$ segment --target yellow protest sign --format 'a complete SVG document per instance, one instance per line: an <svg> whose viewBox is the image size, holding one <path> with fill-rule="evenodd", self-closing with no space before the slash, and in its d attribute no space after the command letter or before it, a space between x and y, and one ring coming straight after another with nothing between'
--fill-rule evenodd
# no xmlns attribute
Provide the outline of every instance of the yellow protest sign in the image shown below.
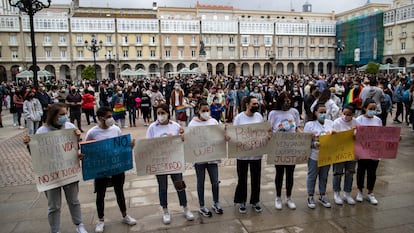
<svg viewBox="0 0 414 233"><path fill-rule="evenodd" d="M319 138L320 143L318 159L318 167L348 161L355 160L354 145L354 130L347 130L349 131L338 132L333 134L327 135L321 135Z"/></svg>

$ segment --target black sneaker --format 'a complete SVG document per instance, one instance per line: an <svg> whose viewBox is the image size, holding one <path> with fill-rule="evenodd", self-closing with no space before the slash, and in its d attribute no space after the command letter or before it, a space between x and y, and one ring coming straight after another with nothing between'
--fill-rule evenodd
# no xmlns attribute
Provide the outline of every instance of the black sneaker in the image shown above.
<svg viewBox="0 0 414 233"><path fill-rule="evenodd" d="M223 214L223 211L221 206L219 202L215 203L212 207L212 208L215 212L217 214Z"/></svg>
<svg viewBox="0 0 414 233"><path fill-rule="evenodd" d="M246 204L244 203L240 203L239 210L239 212L243 214L247 213Z"/></svg>
<svg viewBox="0 0 414 233"><path fill-rule="evenodd" d="M325 207L327 208L331 208L331 204L328 200L325 195L321 195L319 198L319 202Z"/></svg>
<svg viewBox="0 0 414 233"><path fill-rule="evenodd" d="M209 209L205 207L201 207L199 210L199 213L205 217L211 217L212 215L211 211L209 211Z"/></svg>
<svg viewBox="0 0 414 233"><path fill-rule="evenodd" d="M254 208L254 210L258 213L262 212L263 210L261 206L260 207L260 203L255 203L257 204L254 204L253 203L252 208Z"/></svg>
<svg viewBox="0 0 414 233"><path fill-rule="evenodd" d="M394 119L393 122L397 124L401 124L402 122L397 119Z"/></svg>

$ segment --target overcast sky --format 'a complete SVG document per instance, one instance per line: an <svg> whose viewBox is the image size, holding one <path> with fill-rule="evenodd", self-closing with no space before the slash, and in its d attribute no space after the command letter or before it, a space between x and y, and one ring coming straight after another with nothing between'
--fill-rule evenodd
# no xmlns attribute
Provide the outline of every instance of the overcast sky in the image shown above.
<svg viewBox="0 0 414 233"><path fill-rule="evenodd" d="M240 9L263 10L287 11L291 10L291 5L295 11L302 11L302 5L307 1L305 0L199 0L200 4L217 5L228 5ZM195 7L197 0L80 0L80 6L88 6L105 7L107 6L117 8L130 8L134 7L139 8L152 8L152 2L157 2L159 6L166 6L170 7L174 6L183 7ZM334 11L338 13L362 6L367 3L368 0L307 0L312 5L312 12L329 12ZM391 4L393 0L370 0L371 3L387 3ZM52 0L52 3L70 3L72 0Z"/></svg>

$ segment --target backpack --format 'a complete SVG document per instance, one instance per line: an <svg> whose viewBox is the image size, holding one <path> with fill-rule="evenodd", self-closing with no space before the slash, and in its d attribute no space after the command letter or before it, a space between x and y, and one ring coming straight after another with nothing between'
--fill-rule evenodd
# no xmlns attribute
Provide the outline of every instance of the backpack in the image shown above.
<svg viewBox="0 0 414 233"><path fill-rule="evenodd" d="M411 102L410 101L410 89L407 89L403 91L402 97L402 101L405 103Z"/></svg>
<svg viewBox="0 0 414 233"><path fill-rule="evenodd" d="M384 95L382 95L380 99L380 103L381 109L382 114L387 113L387 109L389 108L389 104L385 99Z"/></svg>

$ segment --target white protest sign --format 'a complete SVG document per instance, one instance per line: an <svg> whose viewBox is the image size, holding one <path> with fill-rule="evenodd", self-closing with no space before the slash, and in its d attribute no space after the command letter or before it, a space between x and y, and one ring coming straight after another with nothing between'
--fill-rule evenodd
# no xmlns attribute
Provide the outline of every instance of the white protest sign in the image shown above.
<svg viewBox="0 0 414 233"><path fill-rule="evenodd" d="M38 191L41 192L75 182L80 180L82 176L78 156L78 144L77 137L74 132L74 129L64 129L41 134L32 135L29 143L32 159L33 168Z"/></svg>
<svg viewBox="0 0 414 233"><path fill-rule="evenodd" d="M185 130L184 139L184 156L186 162L203 162L217 160L224 158L226 158L226 142L224 138L225 132L224 128L219 125L212 125L208 126L187 127Z"/></svg>
<svg viewBox="0 0 414 233"><path fill-rule="evenodd" d="M185 170L184 153L183 144L180 136L170 136L166 137L162 137L149 139L144 139L138 140L134 148L134 154L136 165L137 175L148 175L167 174L180 173Z"/></svg>
<svg viewBox="0 0 414 233"><path fill-rule="evenodd" d="M228 158L239 158L243 157L256 156L266 154L269 152L270 148L269 149L270 142L268 138L268 131L270 128L269 122L265 122L261 123L240 125L235 126L231 125L227 127L227 133L230 138L230 141L228 141Z"/></svg>
<svg viewBox="0 0 414 233"><path fill-rule="evenodd" d="M311 134L305 133L273 133L271 141L271 150L268 154L267 159L267 164L286 165L292 165L296 164L307 163L310 154L311 148L311 141L312 137Z"/></svg>

